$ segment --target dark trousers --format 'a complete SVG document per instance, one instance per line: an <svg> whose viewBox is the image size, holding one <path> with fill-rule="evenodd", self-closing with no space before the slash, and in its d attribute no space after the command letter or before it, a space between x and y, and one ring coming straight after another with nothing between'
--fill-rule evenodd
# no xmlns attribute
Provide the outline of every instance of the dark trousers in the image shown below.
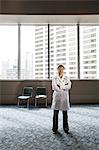
<svg viewBox="0 0 99 150"><path fill-rule="evenodd" d="M57 129L58 131L58 118L59 110L54 110L53 114L54 112L53 117L53 126L52 130L56 131ZM63 129L65 129L65 128L69 130L68 123L68 116L67 111L62 111L63 113Z"/></svg>

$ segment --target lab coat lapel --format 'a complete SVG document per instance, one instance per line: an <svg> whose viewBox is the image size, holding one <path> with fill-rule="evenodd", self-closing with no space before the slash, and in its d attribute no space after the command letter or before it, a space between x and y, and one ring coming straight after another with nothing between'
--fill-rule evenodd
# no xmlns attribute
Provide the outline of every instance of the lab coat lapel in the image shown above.
<svg viewBox="0 0 99 150"><path fill-rule="evenodd" d="M58 75L58 79L62 84L64 80L64 75L61 79Z"/></svg>

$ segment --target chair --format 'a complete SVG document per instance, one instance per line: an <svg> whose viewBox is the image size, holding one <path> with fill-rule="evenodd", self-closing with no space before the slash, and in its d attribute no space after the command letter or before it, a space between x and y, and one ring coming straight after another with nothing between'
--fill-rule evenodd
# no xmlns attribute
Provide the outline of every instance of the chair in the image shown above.
<svg viewBox="0 0 99 150"><path fill-rule="evenodd" d="M17 105L19 106L20 100L24 101L25 99L27 102L27 107L29 107L30 100L32 97L33 92L33 88L31 87L24 87L22 90L22 95L20 96L18 96L18 101Z"/></svg>
<svg viewBox="0 0 99 150"><path fill-rule="evenodd" d="M35 108L37 105L37 100L45 99L45 105L47 108L47 98L46 91L46 87L37 87L36 89L35 102Z"/></svg>

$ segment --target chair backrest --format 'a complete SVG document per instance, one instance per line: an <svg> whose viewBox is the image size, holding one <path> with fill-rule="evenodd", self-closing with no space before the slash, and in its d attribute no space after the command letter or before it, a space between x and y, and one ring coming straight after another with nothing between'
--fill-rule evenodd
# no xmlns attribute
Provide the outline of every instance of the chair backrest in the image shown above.
<svg viewBox="0 0 99 150"><path fill-rule="evenodd" d="M24 87L23 90L23 95L30 96L32 96L33 90L33 88L31 87Z"/></svg>
<svg viewBox="0 0 99 150"><path fill-rule="evenodd" d="M46 87L37 87L36 90L36 95L46 95Z"/></svg>

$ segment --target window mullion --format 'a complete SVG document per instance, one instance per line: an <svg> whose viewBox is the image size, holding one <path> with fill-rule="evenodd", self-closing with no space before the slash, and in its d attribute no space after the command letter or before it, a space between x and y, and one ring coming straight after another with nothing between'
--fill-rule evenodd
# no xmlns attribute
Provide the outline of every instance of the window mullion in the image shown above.
<svg viewBox="0 0 99 150"><path fill-rule="evenodd" d="M77 26L77 44L78 56L78 79L80 79L80 28L78 23Z"/></svg>
<svg viewBox="0 0 99 150"><path fill-rule="evenodd" d="M50 79L50 25L48 23L48 79Z"/></svg>
<svg viewBox="0 0 99 150"><path fill-rule="evenodd" d="M20 77L21 71L20 73L21 69L21 61L20 52L21 54L20 47L20 35L21 37L20 30L21 26L22 25L18 24L18 79L20 79Z"/></svg>

